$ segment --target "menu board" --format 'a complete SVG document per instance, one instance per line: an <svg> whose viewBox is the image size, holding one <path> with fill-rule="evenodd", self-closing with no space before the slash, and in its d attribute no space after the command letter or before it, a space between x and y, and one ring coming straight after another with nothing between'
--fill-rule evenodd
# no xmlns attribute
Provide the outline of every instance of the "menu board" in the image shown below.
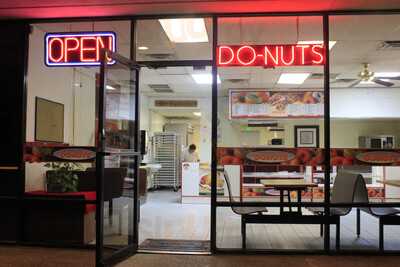
<svg viewBox="0 0 400 267"><path fill-rule="evenodd" d="M279 117L283 118L288 117L313 118L318 117L322 117L324 112L324 96L322 91L279 91L257 90L229 90L230 116L231 119L238 118L271 118Z"/></svg>

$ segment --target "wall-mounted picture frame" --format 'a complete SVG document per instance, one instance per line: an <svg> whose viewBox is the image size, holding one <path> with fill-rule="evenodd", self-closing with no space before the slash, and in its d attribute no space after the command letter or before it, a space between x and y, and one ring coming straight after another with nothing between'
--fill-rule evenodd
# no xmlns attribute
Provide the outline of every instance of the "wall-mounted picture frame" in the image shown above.
<svg viewBox="0 0 400 267"><path fill-rule="evenodd" d="M298 125L294 127L295 137L295 147L304 148L319 148L319 126L317 125Z"/></svg>
<svg viewBox="0 0 400 267"><path fill-rule="evenodd" d="M53 101L39 97L35 97L35 141L45 142L49 142L64 143L64 104Z"/></svg>

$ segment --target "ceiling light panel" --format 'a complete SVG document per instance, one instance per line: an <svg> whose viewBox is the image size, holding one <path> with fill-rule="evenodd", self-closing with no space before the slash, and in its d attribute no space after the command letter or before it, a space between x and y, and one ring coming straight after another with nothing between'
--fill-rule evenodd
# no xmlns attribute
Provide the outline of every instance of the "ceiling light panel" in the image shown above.
<svg viewBox="0 0 400 267"><path fill-rule="evenodd" d="M183 19L160 19L159 21L166 34L171 42L178 43L191 43L208 42L208 37L204 19L200 18L185 18Z"/></svg>
<svg viewBox="0 0 400 267"><path fill-rule="evenodd" d="M191 75L194 81L198 84L212 84L212 74L210 73L192 73ZM221 77L217 76L217 83L220 84L221 82L220 78Z"/></svg>
<svg viewBox="0 0 400 267"><path fill-rule="evenodd" d="M297 44L299 45L316 44L323 44L323 41L319 40L315 40L309 41L306 40L302 41L298 41ZM329 41L329 50L331 50L336 43L336 41Z"/></svg>
<svg viewBox="0 0 400 267"><path fill-rule="evenodd" d="M305 80L309 77L310 73L282 73L279 78L278 83L279 84L303 84Z"/></svg>

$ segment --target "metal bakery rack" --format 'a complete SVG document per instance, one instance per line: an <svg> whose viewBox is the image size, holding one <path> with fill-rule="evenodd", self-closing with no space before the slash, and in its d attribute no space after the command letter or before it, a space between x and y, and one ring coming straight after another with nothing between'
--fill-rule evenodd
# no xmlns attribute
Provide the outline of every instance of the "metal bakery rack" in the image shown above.
<svg viewBox="0 0 400 267"><path fill-rule="evenodd" d="M154 179L154 188L165 187L172 187L176 191L178 190L181 184L180 173L180 154L181 152L180 137L177 133L163 132L161 133L155 133L152 140L153 148L153 153L155 162L161 164L161 169L155 174Z"/></svg>

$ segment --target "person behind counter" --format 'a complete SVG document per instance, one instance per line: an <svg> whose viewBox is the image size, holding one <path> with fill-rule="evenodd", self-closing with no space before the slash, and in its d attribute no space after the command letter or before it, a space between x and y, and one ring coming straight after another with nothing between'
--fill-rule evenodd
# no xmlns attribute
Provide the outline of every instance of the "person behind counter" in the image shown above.
<svg viewBox="0 0 400 267"><path fill-rule="evenodd" d="M183 151L183 162L199 162L199 157L197 152L196 151L196 145L192 144L188 146L188 148Z"/></svg>

